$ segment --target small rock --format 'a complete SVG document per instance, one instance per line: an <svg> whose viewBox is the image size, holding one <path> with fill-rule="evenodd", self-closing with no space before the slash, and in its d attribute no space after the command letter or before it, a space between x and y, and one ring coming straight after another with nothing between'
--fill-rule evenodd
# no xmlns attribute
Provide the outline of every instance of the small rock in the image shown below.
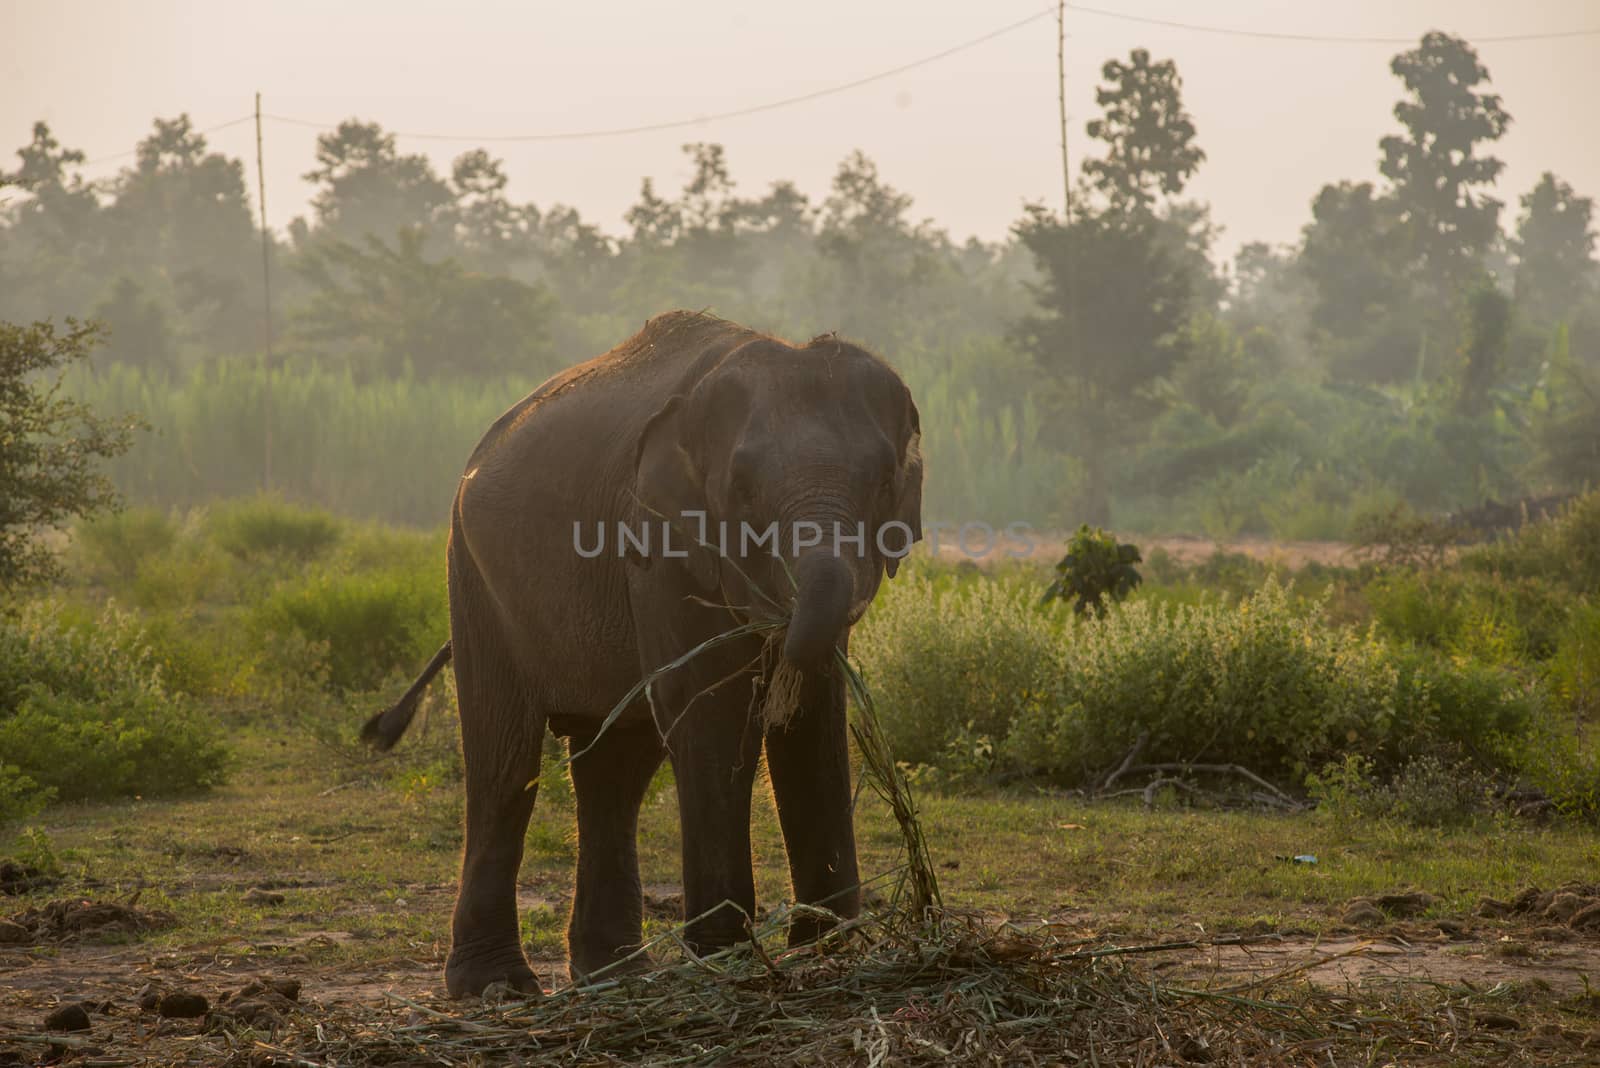
<svg viewBox="0 0 1600 1068"><path fill-rule="evenodd" d="M44 1026L47 1031L67 1032L88 1031L91 1027L89 1013L83 1005L78 1003L71 1003L59 1007L45 1017Z"/></svg>
<svg viewBox="0 0 1600 1068"><path fill-rule="evenodd" d="M205 1015L209 1008L209 1003L203 995L190 992L173 992L160 997L157 1006L157 1011L162 1017L173 1018L197 1018Z"/></svg>
<svg viewBox="0 0 1600 1068"><path fill-rule="evenodd" d="M29 929L20 924L7 920L0 920L0 944L25 944L31 940L31 933Z"/></svg>
<svg viewBox="0 0 1600 1068"><path fill-rule="evenodd" d="M284 894L259 887L254 887L247 891L242 898L243 902L248 904L273 905L281 905L287 900Z"/></svg>
<svg viewBox="0 0 1600 1068"><path fill-rule="evenodd" d="M1593 902L1576 911L1568 921L1570 927L1577 929L1582 929L1596 926L1600 926L1600 902Z"/></svg>

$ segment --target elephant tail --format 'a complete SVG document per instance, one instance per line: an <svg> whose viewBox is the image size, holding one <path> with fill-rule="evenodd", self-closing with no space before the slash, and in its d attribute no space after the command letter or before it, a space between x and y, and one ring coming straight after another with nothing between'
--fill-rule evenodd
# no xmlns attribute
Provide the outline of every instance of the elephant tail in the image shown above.
<svg viewBox="0 0 1600 1068"><path fill-rule="evenodd" d="M381 751L387 751L397 743L412 721L422 693L452 656L452 645L448 640L436 653L402 697L391 707L369 719L362 728L361 738Z"/></svg>

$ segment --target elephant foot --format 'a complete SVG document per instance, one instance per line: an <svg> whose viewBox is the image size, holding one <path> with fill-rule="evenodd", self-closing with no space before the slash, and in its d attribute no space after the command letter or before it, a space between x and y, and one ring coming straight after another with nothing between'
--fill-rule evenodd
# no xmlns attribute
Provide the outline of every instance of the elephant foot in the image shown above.
<svg viewBox="0 0 1600 1068"><path fill-rule="evenodd" d="M545 992L529 967L520 949L514 946L488 952L466 952L455 947L451 950L445 969L445 982L448 995L453 998L481 996L492 984L503 984L505 990L528 995L541 995Z"/></svg>

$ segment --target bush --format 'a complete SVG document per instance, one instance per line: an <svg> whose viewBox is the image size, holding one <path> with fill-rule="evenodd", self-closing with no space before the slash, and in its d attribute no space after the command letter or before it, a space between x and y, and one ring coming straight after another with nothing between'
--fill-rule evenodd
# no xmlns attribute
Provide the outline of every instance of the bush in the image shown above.
<svg viewBox="0 0 1600 1068"><path fill-rule="evenodd" d="M944 588L920 568L885 588L852 638L852 648L879 708L887 737L897 758L915 764L959 766L966 772L986 771L989 757L1015 721L1040 717L1060 702L1063 618L1059 608L1036 606L1036 591L1020 578L944 582Z"/></svg>
<svg viewBox="0 0 1600 1068"><path fill-rule="evenodd" d="M1592 721L1600 716L1600 604L1586 603L1574 607L1549 664L1549 681L1554 694L1574 718L1580 721Z"/></svg>
<svg viewBox="0 0 1600 1068"><path fill-rule="evenodd" d="M413 671L448 636L448 614L444 583L436 565L433 569L416 568L350 573L323 571L280 587L252 610L255 628L265 639L291 637L315 647L326 667L328 681L335 689L346 692L373 688L397 671ZM311 665L293 663L282 665L287 672L305 672ZM293 646L297 658L305 654L307 645Z"/></svg>
<svg viewBox="0 0 1600 1068"><path fill-rule="evenodd" d="M1386 637L1503 665L1526 659L1543 660L1552 654L1567 627L1567 618L1576 598L1568 591L1538 576L1506 576L1459 570L1438 570L1426 572L1395 571L1379 575L1362 592L1381 631Z"/></svg>
<svg viewBox="0 0 1600 1068"><path fill-rule="evenodd" d="M1583 594L1600 594L1600 490L1595 490L1572 501L1556 516L1524 525L1514 536L1464 552L1460 562L1466 569L1509 577L1542 579Z"/></svg>
<svg viewBox="0 0 1600 1068"><path fill-rule="evenodd" d="M177 539L177 526L164 512L148 508L135 508L81 522L75 527L74 535L84 569L97 578L125 585L132 582L144 560L166 553Z"/></svg>
<svg viewBox="0 0 1600 1068"><path fill-rule="evenodd" d="M206 518L206 528L214 543L236 557L244 559L273 555L278 555L304 562L320 557L340 540L341 523L327 512L291 505L269 494L216 506Z"/></svg>
<svg viewBox="0 0 1600 1068"><path fill-rule="evenodd" d="M1098 617L1105 615L1107 599L1120 603L1142 583L1142 577L1135 566L1143 561L1138 546L1130 543L1119 544L1109 532L1084 524L1069 541L1067 554L1054 566L1057 576L1046 589L1043 600L1071 600L1074 614L1083 615L1091 612Z"/></svg>
<svg viewBox="0 0 1600 1068"><path fill-rule="evenodd" d="M1346 749L1379 755L1392 717L1396 674L1379 643L1352 630L1325 626L1319 604L1296 610L1283 587L1270 577L1259 591L1236 606L1210 604L1166 609L1146 602L1124 606L1103 620L1080 624L1066 650L1063 703L1048 714L1019 722L1009 756L1015 762L1079 780L1111 768L1143 737L1142 759L1152 762L1241 762L1270 777L1295 780Z"/></svg>
<svg viewBox="0 0 1600 1068"><path fill-rule="evenodd" d="M11 767L0 778L0 794L35 805L44 797L70 801L171 793L214 784L222 778L226 755L210 720L165 688L130 622L111 608L88 630L68 628L50 618L50 605L40 603L13 620L0 620L0 749Z"/></svg>
<svg viewBox="0 0 1600 1068"><path fill-rule="evenodd" d="M1524 737L1542 713L1539 695L1504 670L1460 657L1448 658L1425 650L1392 650L1387 657L1395 669L1393 712L1386 745L1387 762L1391 764L1432 755L1450 759L1468 759L1484 770L1502 770L1514 762L1514 740Z"/></svg>
<svg viewBox="0 0 1600 1068"><path fill-rule="evenodd" d="M1491 783L1477 770L1466 764L1450 764L1435 756L1416 757L1397 770L1385 783L1374 776L1371 761L1352 755L1307 778L1310 794L1340 826L1371 820L1389 820L1424 827L1451 827L1470 823L1487 808L1492 795Z"/></svg>

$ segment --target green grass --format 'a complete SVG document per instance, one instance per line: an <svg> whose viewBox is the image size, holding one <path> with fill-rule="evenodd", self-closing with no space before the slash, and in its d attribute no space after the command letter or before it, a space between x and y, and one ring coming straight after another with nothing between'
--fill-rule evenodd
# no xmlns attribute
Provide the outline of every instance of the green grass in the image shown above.
<svg viewBox="0 0 1600 1068"><path fill-rule="evenodd" d="M222 951L268 962L288 956L315 966L405 959L440 961L446 948L460 845L460 783L387 773L394 759L374 757L362 775L335 752L300 739L252 731L239 739L241 770L234 782L200 798L56 807L39 821L68 877L63 886L15 899L13 909L66 893L116 900L138 889L140 906L173 911L178 925L142 938L148 952ZM1017 795L981 798L924 796L922 820L947 904L1025 920L1055 918L1095 935L1131 941L1181 933L1270 929L1319 933L1337 926L1341 905L1352 897L1410 886L1439 896L1433 915L1469 915L1482 895L1505 897L1529 883L1545 886L1589 878L1600 864L1600 839L1578 827L1486 822L1443 833L1380 823L1350 828L1316 814L1280 815L1190 810L1057 796ZM535 810L521 882L524 935L531 953L547 962L561 958L572 882L574 824L570 798L554 790ZM640 820L642 879L647 888L675 888L680 878L676 799L666 773ZM758 897L768 907L788 897L786 865L771 798L759 791L754 826ZM899 855L901 835L885 806L864 792L856 818L864 875L891 873ZM283 893L282 905L247 904L242 896L257 885ZM1295 865L1276 858L1307 852L1319 856L1316 866Z"/></svg>

